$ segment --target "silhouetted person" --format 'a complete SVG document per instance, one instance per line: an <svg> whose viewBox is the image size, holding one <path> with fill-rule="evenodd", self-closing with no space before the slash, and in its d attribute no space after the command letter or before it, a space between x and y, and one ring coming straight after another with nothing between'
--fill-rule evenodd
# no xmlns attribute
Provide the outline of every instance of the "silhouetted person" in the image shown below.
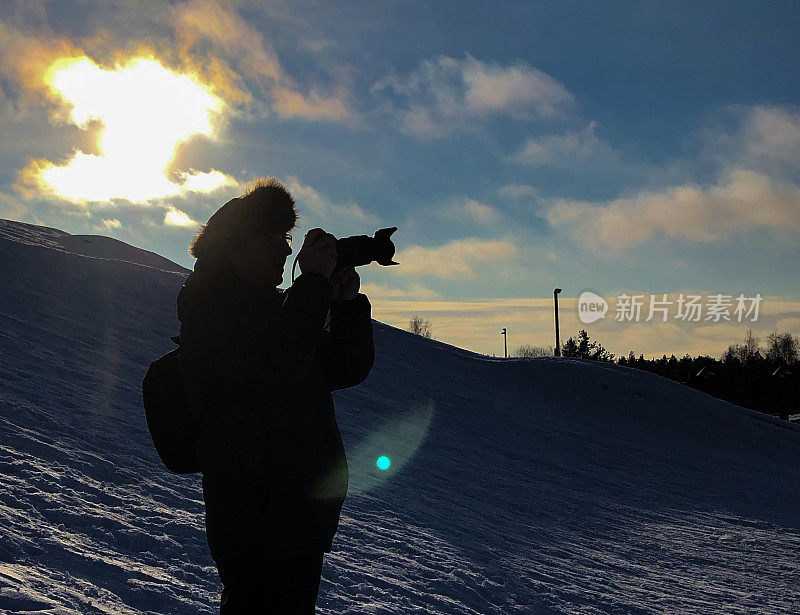
<svg viewBox="0 0 800 615"><path fill-rule="evenodd" d="M201 469L208 544L222 581L221 613L314 613L325 552L330 552L348 485L348 468L330 391L358 385L369 375L374 358L370 302L359 290L360 278L352 267L337 271L335 238L318 227L307 232L298 259L302 273L287 290L277 289L291 245L290 231L298 221L293 198L281 183L272 178L258 181L248 194L224 204L198 233L188 250L197 261L178 296L178 316L181 322L180 366L191 405L200 423L197 451ZM324 329L330 308L330 331Z"/></svg>

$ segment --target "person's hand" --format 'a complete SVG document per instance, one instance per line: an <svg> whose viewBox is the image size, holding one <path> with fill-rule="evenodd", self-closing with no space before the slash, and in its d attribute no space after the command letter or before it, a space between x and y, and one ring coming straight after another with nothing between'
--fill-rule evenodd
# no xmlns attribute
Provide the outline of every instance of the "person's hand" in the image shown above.
<svg viewBox="0 0 800 615"><path fill-rule="evenodd" d="M298 255L298 262L303 273L318 273L329 279L336 264L336 254L335 237L320 228L315 228L308 231L305 236L303 245Z"/></svg>
<svg viewBox="0 0 800 615"><path fill-rule="evenodd" d="M360 277L353 266L348 266L341 269L335 269L331 278L334 290L333 295L333 301L341 301L354 299L357 297L360 287Z"/></svg>

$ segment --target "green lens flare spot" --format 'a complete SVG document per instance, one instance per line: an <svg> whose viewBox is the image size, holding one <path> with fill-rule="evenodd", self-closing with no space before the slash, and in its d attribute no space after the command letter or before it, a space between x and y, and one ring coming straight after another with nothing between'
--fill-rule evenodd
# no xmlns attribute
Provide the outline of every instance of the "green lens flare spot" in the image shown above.
<svg viewBox="0 0 800 615"><path fill-rule="evenodd" d="M386 470L390 467L391 463L390 459L386 456L380 456L377 460L376 464L378 468L382 470Z"/></svg>

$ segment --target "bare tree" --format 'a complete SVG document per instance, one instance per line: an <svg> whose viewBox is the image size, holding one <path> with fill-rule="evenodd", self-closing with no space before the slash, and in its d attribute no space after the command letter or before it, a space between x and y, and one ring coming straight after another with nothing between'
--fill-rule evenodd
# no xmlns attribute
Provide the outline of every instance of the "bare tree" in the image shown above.
<svg viewBox="0 0 800 615"><path fill-rule="evenodd" d="M409 322L409 331L427 338L431 338L431 324L429 320L424 319L418 315L414 315Z"/></svg>
<svg viewBox="0 0 800 615"><path fill-rule="evenodd" d="M753 336L752 330L749 330L742 344L735 344L729 345L728 349L722 354L722 361L727 362L733 360L738 360L742 365L747 365L757 360L762 358L759 338Z"/></svg>
<svg viewBox="0 0 800 615"><path fill-rule="evenodd" d="M766 358L773 363L781 363L788 366L794 364L800 357L800 339L796 336L786 333L781 334L774 332L768 336L768 343L766 351Z"/></svg>
<svg viewBox="0 0 800 615"><path fill-rule="evenodd" d="M516 348L511 355L512 357L529 358L552 356L554 351L548 347L542 346L523 345Z"/></svg>

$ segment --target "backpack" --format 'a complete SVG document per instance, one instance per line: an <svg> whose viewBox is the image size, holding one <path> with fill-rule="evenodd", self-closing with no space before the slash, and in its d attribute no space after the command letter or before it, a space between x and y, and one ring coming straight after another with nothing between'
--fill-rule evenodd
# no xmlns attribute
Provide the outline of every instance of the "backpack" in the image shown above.
<svg viewBox="0 0 800 615"><path fill-rule="evenodd" d="M142 383L143 402L149 431L157 452L167 469L178 474L186 474L200 472L195 447L197 432L197 424L186 395L182 381L178 363L179 346L151 363ZM171 338L176 344L180 344L179 335Z"/></svg>

